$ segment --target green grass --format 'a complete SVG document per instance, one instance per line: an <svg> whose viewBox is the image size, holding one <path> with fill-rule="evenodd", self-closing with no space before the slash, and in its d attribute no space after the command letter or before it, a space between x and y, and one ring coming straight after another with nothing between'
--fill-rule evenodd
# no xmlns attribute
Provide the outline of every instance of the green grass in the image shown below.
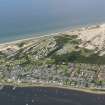
<svg viewBox="0 0 105 105"><path fill-rule="evenodd" d="M68 53L60 55L55 54L51 56L53 57L50 58L55 59L55 63L58 64L62 63L63 62L67 62L65 63L71 62L78 63L82 63L95 64L105 64L105 56L99 56L98 54L94 54L94 53L88 56L85 56L84 53L83 55L81 51L73 51L70 53Z"/></svg>

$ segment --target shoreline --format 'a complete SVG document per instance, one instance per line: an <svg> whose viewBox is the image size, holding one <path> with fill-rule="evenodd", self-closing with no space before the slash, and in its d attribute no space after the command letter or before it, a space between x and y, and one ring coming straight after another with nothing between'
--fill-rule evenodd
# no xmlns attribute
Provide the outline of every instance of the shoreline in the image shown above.
<svg viewBox="0 0 105 105"><path fill-rule="evenodd" d="M33 40L31 39L36 39L49 36L53 36L57 35L68 32L76 31L76 30L84 28L85 29L93 27L99 25L99 26L104 25L105 25L105 22L101 23L91 24L82 25L79 25L65 28L64 30L63 28L61 32L61 30L56 32L52 32L46 33L42 34L44 33L36 34L36 36L34 36L35 34L34 32L33 35L25 38L13 40L14 41L1 42L0 45L1 46L5 45L14 44L24 41Z"/></svg>
<svg viewBox="0 0 105 105"><path fill-rule="evenodd" d="M37 39L50 36L59 34L60 32L56 33L54 33L41 36L37 36L33 37L33 36L30 38L26 38L18 40L8 42L0 43L0 46L6 45L20 43L18 42L26 41L34 39Z"/></svg>
<svg viewBox="0 0 105 105"><path fill-rule="evenodd" d="M32 84L23 83L21 84L11 84L8 83L4 84L0 84L0 87L2 87L2 89L0 89L1 91L3 88L4 87L9 86L13 87L13 91L15 87L16 88L32 88L30 87L34 88L38 88L36 87L43 88L53 88L62 89L70 91L74 91L81 92L89 94L103 95L105 95L105 89L101 89L91 88L84 88L86 87L82 88L80 88L69 86L67 86L63 85L65 86L56 85L52 84L54 85L48 84L40 84L42 83L38 84L34 84L36 83Z"/></svg>

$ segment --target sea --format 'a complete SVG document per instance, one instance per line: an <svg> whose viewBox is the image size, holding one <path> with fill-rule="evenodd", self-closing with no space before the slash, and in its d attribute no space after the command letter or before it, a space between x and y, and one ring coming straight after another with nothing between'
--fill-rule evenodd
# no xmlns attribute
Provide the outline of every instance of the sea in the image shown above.
<svg viewBox="0 0 105 105"><path fill-rule="evenodd" d="M80 91L76 91L64 89L54 88L37 87L18 88L15 88L11 86L7 86L1 89L3 90L0 90L0 105L105 105L105 94L101 95L81 92Z"/></svg>
<svg viewBox="0 0 105 105"><path fill-rule="evenodd" d="M30 37L37 36L46 35L46 34L59 32L64 30L68 30L72 28L73 27L88 25L92 24L103 23L105 22L105 0L0 0L0 43L13 41L15 40L22 39Z"/></svg>

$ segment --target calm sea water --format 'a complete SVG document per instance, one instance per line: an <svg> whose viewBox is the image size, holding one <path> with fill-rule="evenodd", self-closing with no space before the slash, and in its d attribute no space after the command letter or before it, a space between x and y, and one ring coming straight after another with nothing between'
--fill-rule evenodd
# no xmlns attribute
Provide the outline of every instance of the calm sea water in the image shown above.
<svg viewBox="0 0 105 105"><path fill-rule="evenodd" d="M13 40L19 39L27 37L34 36L38 35L42 33L56 32L64 29L70 27L72 27L80 25L91 24L105 22L105 0L0 0L0 43L8 41Z"/></svg>
<svg viewBox="0 0 105 105"><path fill-rule="evenodd" d="M0 105L105 105L105 95L97 95L91 94L75 91L61 89L53 88L39 88L41 87L33 88L17 88L14 90L13 91L13 87L11 87L7 86L9 87L5 87L1 90L0 91Z"/></svg>

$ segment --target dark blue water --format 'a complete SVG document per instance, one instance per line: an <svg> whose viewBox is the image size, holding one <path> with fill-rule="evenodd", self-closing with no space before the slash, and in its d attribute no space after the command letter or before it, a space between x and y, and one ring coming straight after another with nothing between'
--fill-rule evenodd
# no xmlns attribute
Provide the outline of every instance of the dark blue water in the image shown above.
<svg viewBox="0 0 105 105"><path fill-rule="evenodd" d="M31 34L35 33L33 36L36 34L44 33L53 32L59 31L66 28L81 25L98 23L105 22L105 0L0 0L0 42L11 41L9 40L14 40L30 36L32 36Z"/></svg>
<svg viewBox="0 0 105 105"><path fill-rule="evenodd" d="M105 95L99 95L91 94L75 91L61 89L53 88L43 88L39 87L35 88L36 87L32 88L33 87L29 88L17 88L14 90L13 91L12 87L4 87L4 89L0 90L0 105L105 105Z"/></svg>

